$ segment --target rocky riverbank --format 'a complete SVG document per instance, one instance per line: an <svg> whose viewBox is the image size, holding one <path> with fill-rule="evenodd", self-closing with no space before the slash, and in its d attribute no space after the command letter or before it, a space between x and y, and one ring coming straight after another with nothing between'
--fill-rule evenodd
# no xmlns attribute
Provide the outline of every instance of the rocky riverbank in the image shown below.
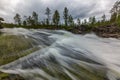
<svg viewBox="0 0 120 80"><path fill-rule="evenodd" d="M116 25L100 26L98 27L90 28L89 26L83 25L82 26L73 28L74 29L70 29L67 31L69 31L76 34L84 34L91 33L91 32L96 34L97 36L107 38L111 38L109 37L116 38L120 38L120 27Z"/></svg>

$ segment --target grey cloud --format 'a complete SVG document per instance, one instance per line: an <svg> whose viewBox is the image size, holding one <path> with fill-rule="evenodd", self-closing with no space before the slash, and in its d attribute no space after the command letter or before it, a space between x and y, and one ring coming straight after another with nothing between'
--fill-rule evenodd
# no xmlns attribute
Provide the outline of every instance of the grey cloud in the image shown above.
<svg viewBox="0 0 120 80"><path fill-rule="evenodd" d="M0 0L1 1L0 4L0 16L3 16L7 21L11 21L11 22L13 21L13 17L16 13L20 13L22 16L27 15L31 15L32 12L35 11L39 14L40 20L43 20L46 16L44 15L46 7L48 7L52 10L52 14L57 8L57 11L58 9L61 15L61 20L62 18L62 16L64 7L68 7L70 15L71 13L76 20L76 18L80 18L82 19L87 18L91 16L95 16L94 15L99 17L103 14L108 14L109 12L109 10L112 6L116 0L98 0L100 1L96 0L17 0L18 2L19 3L15 3L17 4L13 6L12 4L8 2L8 0ZM9 0L11 1L16 1L14 0Z"/></svg>

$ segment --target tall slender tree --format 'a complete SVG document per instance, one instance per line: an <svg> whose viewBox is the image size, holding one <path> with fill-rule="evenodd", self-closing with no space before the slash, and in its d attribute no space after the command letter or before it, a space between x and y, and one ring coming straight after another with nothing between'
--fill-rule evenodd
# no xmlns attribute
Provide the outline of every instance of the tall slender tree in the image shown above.
<svg viewBox="0 0 120 80"><path fill-rule="evenodd" d="M92 24L92 17L89 17L89 24Z"/></svg>
<svg viewBox="0 0 120 80"><path fill-rule="evenodd" d="M23 16L23 25L26 26L27 26L27 16Z"/></svg>
<svg viewBox="0 0 120 80"><path fill-rule="evenodd" d="M85 18L84 20L84 25L86 25L87 24L87 20Z"/></svg>
<svg viewBox="0 0 120 80"><path fill-rule="evenodd" d="M82 25L81 24L81 21L78 17L77 22L78 26Z"/></svg>
<svg viewBox="0 0 120 80"><path fill-rule="evenodd" d="M110 12L111 13L111 17L110 21L113 22L117 22L118 18L120 14L120 1L118 1L120 0L116 1L114 5L113 6L113 7Z"/></svg>
<svg viewBox="0 0 120 80"><path fill-rule="evenodd" d="M116 23L117 17L117 13L112 13L114 14L111 14L110 22L114 23L115 21Z"/></svg>
<svg viewBox="0 0 120 80"><path fill-rule="evenodd" d="M32 16L29 16L27 19L28 26L29 25L34 26L35 24L34 19L33 21Z"/></svg>
<svg viewBox="0 0 120 80"><path fill-rule="evenodd" d="M14 18L16 24L21 25L21 16L17 13Z"/></svg>
<svg viewBox="0 0 120 80"><path fill-rule="evenodd" d="M106 17L105 13L102 17L102 22L105 22L106 21Z"/></svg>
<svg viewBox="0 0 120 80"><path fill-rule="evenodd" d="M38 14L37 13L33 11L32 15L33 21L34 19L34 24L37 25L38 23Z"/></svg>
<svg viewBox="0 0 120 80"><path fill-rule="evenodd" d="M96 19L95 15L92 19L92 24L95 24L96 23Z"/></svg>
<svg viewBox="0 0 120 80"><path fill-rule="evenodd" d="M1 16L0 19L0 28L2 28L2 21L4 21L4 20Z"/></svg>
<svg viewBox="0 0 120 80"><path fill-rule="evenodd" d="M54 25L58 26L60 21L60 15L58 11L56 10L53 16L53 21Z"/></svg>
<svg viewBox="0 0 120 80"><path fill-rule="evenodd" d="M68 26L68 19L69 15L68 13L69 9L68 11L67 7L64 8L63 16L65 24L65 26Z"/></svg>
<svg viewBox="0 0 120 80"><path fill-rule="evenodd" d="M47 6L46 10L45 15L46 13L47 18L46 21L48 26L50 22L50 19L51 11Z"/></svg>
<svg viewBox="0 0 120 80"><path fill-rule="evenodd" d="M117 13L116 14L117 17L120 13L120 1L118 1L120 0L116 1L114 5L113 6L113 7L110 12L111 12L111 14Z"/></svg>
<svg viewBox="0 0 120 80"><path fill-rule="evenodd" d="M69 26L74 26L74 21L72 16L70 14L68 17L68 22Z"/></svg>

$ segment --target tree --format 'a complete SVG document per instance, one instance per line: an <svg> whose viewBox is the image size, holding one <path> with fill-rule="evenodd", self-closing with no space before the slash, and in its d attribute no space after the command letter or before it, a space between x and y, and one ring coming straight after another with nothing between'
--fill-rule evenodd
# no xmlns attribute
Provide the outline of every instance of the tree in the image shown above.
<svg viewBox="0 0 120 80"><path fill-rule="evenodd" d="M29 25L30 25L34 26L35 24L35 23L31 16L30 15L27 19L28 26Z"/></svg>
<svg viewBox="0 0 120 80"><path fill-rule="evenodd" d="M93 17L90 17L89 20L89 24L94 25L96 23L96 19L94 15Z"/></svg>
<svg viewBox="0 0 120 80"><path fill-rule="evenodd" d="M74 26L74 21L72 16L70 14L68 17L68 23L70 26Z"/></svg>
<svg viewBox="0 0 120 80"><path fill-rule="evenodd" d="M89 24L92 24L92 17L90 17L89 20Z"/></svg>
<svg viewBox="0 0 120 80"><path fill-rule="evenodd" d="M54 25L58 26L58 25L60 21L60 15L58 11L56 10L53 16L53 21Z"/></svg>
<svg viewBox="0 0 120 80"><path fill-rule="evenodd" d="M34 19L34 24L37 25L38 23L38 14L37 13L33 11L32 16L33 21Z"/></svg>
<svg viewBox="0 0 120 80"><path fill-rule="evenodd" d="M116 14L117 17L120 13L120 1L118 1L120 0L116 1L114 5L113 6L113 7L110 12L111 12L111 14L117 13Z"/></svg>
<svg viewBox="0 0 120 80"><path fill-rule="evenodd" d="M112 23L116 22L117 18L117 13L114 13L111 15L110 22L114 22Z"/></svg>
<svg viewBox="0 0 120 80"><path fill-rule="evenodd" d="M21 25L21 16L17 13L14 18L16 24Z"/></svg>
<svg viewBox="0 0 120 80"><path fill-rule="evenodd" d="M3 20L4 22L4 20L1 16L0 18L0 22L1 24Z"/></svg>
<svg viewBox="0 0 120 80"><path fill-rule="evenodd" d="M113 7L110 12L111 13L111 17L110 21L112 22L116 22L120 14L120 1L118 1L120 0L116 1L114 5L113 6Z"/></svg>
<svg viewBox="0 0 120 80"><path fill-rule="evenodd" d="M95 24L96 22L96 20L95 15L92 19L92 24Z"/></svg>
<svg viewBox="0 0 120 80"><path fill-rule="evenodd" d="M78 26L82 25L81 24L81 21L78 17L77 22Z"/></svg>
<svg viewBox="0 0 120 80"><path fill-rule="evenodd" d="M4 20L1 16L0 19L0 28L2 28L2 21L4 21Z"/></svg>
<svg viewBox="0 0 120 80"><path fill-rule="evenodd" d="M45 14L47 15L47 19L46 20L48 26L50 22L50 20L51 10L47 7L46 10Z"/></svg>
<svg viewBox="0 0 120 80"><path fill-rule="evenodd" d="M102 22L105 22L106 21L106 17L105 13L102 17Z"/></svg>
<svg viewBox="0 0 120 80"><path fill-rule="evenodd" d="M24 19L23 24L25 26L27 26L27 23Z"/></svg>
<svg viewBox="0 0 120 80"><path fill-rule="evenodd" d="M63 17L65 22L65 26L68 26L68 20L69 14L68 16L68 11L67 7L64 8Z"/></svg>
<svg viewBox="0 0 120 80"><path fill-rule="evenodd" d="M87 24L87 20L85 18L84 20L84 25L86 25Z"/></svg>

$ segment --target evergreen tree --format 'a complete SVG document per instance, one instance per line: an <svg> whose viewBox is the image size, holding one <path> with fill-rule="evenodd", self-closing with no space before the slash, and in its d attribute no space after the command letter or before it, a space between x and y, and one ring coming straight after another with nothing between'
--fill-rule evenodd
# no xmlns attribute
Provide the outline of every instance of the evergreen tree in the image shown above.
<svg viewBox="0 0 120 80"><path fill-rule="evenodd" d="M96 22L96 20L95 15L94 17L90 17L89 19L89 23L90 25L94 25Z"/></svg>
<svg viewBox="0 0 120 80"><path fill-rule="evenodd" d="M69 16L67 7L64 8L63 17L65 22L65 26L68 26L68 18Z"/></svg>
<svg viewBox="0 0 120 80"><path fill-rule="evenodd" d="M1 16L0 19L0 28L2 28L2 21L4 21L4 20Z"/></svg>
<svg viewBox="0 0 120 80"><path fill-rule="evenodd" d="M110 12L112 13L110 14L116 14L117 17L120 13L120 1L118 1L120 0L116 1L113 7Z"/></svg>
<svg viewBox="0 0 120 80"><path fill-rule="evenodd" d="M0 18L0 23L3 21L5 20L1 17Z"/></svg>
<svg viewBox="0 0 120 80"><path fill-rule="evenodd" d="M50 20L51 10L47 7L46 10L45 14L47 15L47 19L46 20L48 26L50 22Z"/></svg>
<svg viewBox="0 0 120 80"><path fill-rule="evenodd" d="M87 24L87 20L85 18L84 20L84 25L86 25Z"/></svg>
<svg viewBox="0 0 120 80"><path fill-rule="evenodd" d="M21 16L17 13L14 18L16 24L21 25Z"/></svg>
<svg viewBox="0 0 120 80"><path fill-rule="evenodd" d="M72 16L70 15L69 14L68 21L69 26L74 26L74 21Z"/></svg>
<svg viewBox="0 0 120 80"><path fill-rule="evenodd" d="M53 16L53 21L54 25L58 26L58 25L60 21L60 15L58 11L56 10Z"/></svg>
<svg viewBox="0 0 120 80"><path fill-rule="evenodd" d="M78 17L77 22L78 26L82 25L81 24L81 22L79 18Z"/></svg>
<svg viewBox="0 0 120 80"><path fill-rule="evenodd" d="M27 26L27 23L24 19L23 24L25 26Z"/></svg>
<svg viewBox="0 0 120 80"><path fill-rule="evenodd" d="M105 22L106 21L106 17L105 13L102 17L102 22Z"/></svg>
<svg viewBox="0 0 120 80"><path fill-rule="evenodd" d="M89 17L89 22L91 25L92 21L92 17Z"/></svg>
<svg viewBox="0 0 120 80"><path fill-rule="evenodd" d="M120 0L116 1L113 7L110 12L111 12L111 17L110 21L114 23L115 21L116 23L118 19L117 18L119 17L120 13L120 1L118 1Z"/></svg>
<svg viewBox="0 0 120 80"><path fill-rule="evenodd" d="M92 24L95 24L96 22L96 20L95 15L92 19Z"/></svg>
<svg viewBox="0 0 120 80"><path fill-rule="evenodd" d="M113 13L112 15L111 13L111 17L110 22L114 22L112 23L116 22L117 18L117 13Z"/></svg>
<svg viewBox="0 0 120 80"><path fill-rule="evenodd" d="M27 19L28 26L29 25L34 26L35 25L35 21L33 20L31 16L30 15Z"/></svg>
<svg viewBox="0 0 120 80"><path fill-rule="evenodd" d="M38 14L37 13L33 11L32 16L33 19L35 23L33 24L37 25L38 23Z"/></svg>

